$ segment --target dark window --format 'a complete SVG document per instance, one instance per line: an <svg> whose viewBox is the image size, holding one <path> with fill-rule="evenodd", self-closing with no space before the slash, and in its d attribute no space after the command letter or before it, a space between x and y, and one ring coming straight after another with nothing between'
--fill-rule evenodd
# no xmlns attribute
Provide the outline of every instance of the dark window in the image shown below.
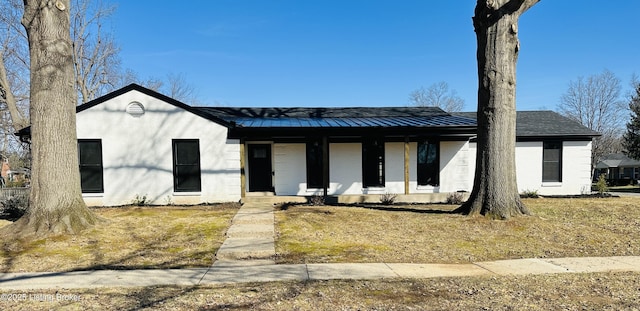
<svg viewBox="0 0 640 311"><path fill-rule="evenodd" d="M81 188L83 193L104 193L103 178L103 170L102 155L101 140L97 139L80 139L78 142L79 165L81 181Z"/></svg>
<svg viewBox="0 0 640 311"><path fill-rule="evenodd" d="M417 160L417 177L418 185L422 185L439 186L439 173L440 169L439 160L439 143L436 141L421 141L418 143Z"/></svg>
<svg viewBox="0 0 640 311"><path fill-rule="evenodd" d="M562 182L562 142L556 141L552 141L550 142L543 142L543 182Z"/></svg>
<svg viewBox="0 0 640 311"><path fill-rule="evenodd" d="M385 176L384 172L385 170L384 155L385 151L384 146L384 141L380 139L371 139L363 141L362 145L363 163L363 179L364 187L385 187Z"/></svg>
<svg viewBox="0 0 640 311"><path fill-rule="evenodd" d="M197 192L201 191L201 177L200 164L199 141L196 139L192 139L188 140L173 140L173 151L174 173L174 192Z"/></svg>
<svg viewBox="0 0 640 311"><path fill-rule="evenodd" d="M306 156L307 188L323 188L323 149L322 140L314 140L306 143Z"/></svg>

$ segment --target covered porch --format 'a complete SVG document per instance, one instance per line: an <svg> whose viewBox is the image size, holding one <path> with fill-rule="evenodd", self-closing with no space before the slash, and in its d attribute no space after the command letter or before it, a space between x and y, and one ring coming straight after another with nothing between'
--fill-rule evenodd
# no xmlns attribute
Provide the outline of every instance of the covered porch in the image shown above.
<svg viewBox="0 0 640 311"><path fill-rule="evenodd" d="M449 193L468 191L472 183L469 179L469 139L476 135L476 123L473 119L451 115L437 108L394 107L390 108L289 108L216 108L209 111L231 124L228 137L240 140L241 196L243 201L260 199L278 202L306 202L309 197L321 196L340 203L380 202L380 194L395 194L397 202L444 202Z"/></svg>

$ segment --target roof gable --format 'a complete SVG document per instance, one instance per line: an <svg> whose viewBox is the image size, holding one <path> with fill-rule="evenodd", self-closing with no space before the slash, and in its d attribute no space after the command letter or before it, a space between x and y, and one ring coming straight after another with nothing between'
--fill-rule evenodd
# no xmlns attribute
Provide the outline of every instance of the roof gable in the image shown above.
<svg viewBox="0 0 640 311"><path fill-rule="evenodd" d="M231 127L230 123L226 121L209 114L204 113L201 111L170 97L136 84L129 84L129 85L114 91L83 104L76 107L76 113L78 113L96 106L122 95L132 91L137 91L151 97L153 97L166 103L182 109L214 122L215 122L226 127Z"/></svg>

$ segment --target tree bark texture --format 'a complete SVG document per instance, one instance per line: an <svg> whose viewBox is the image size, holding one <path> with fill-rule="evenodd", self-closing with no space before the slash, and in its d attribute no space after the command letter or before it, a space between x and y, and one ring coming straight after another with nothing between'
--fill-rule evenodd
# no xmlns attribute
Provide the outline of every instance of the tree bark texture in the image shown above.
<svg viewBox="0 0 640 311"><path fill-rule="evenodd" d="M469 199L457 211L464 214L481 214L492 218L505 219L515 216L530 214L520 199L517 185L515 161L516 125L516 104L515 100L516 82L516 64L519 50L518 29L518 20L521 15L540 0L478 0L473 20L478 44L477 54L479 87L477 117L478 127L476 169L473 189Z"/></svg>
<svg viewBox="0 0 640 311"><path fill-rule="evenodd" d="M23 23L28 36L31 64L30 112L32 125L31 129L32 141L32 178L28 212L13 226L19 235L26 236L34 235L39 236L61 233L75 233L94 224L97 220L95 214L86 207L81 194L77 146L76 121L75 117L76 97L72 51L69 29L69 0L25 0Z"/></svg>

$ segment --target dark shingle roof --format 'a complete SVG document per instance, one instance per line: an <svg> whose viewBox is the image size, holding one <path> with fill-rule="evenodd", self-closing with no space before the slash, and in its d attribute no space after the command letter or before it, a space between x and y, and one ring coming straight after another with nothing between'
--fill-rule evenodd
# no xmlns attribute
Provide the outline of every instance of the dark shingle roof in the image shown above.
<svg viewBox="0 0 640 311"><path fill-rule="evenodd" d="M476 127L475 119L462 116L454 116L447 113L438 108L412 107L378 107L326 108L246 108L218 107L194 107L200 112L225 121L234 123L237 127L250 128L374 128L407 127Z"/></svg>
<svg viewBox="0 0 640 311"><path fill-rule="evenodd" d="M516 136L520 138L553 137L581 137L586 138L600 136L600 134L588 128L573 120L563 116L553 111L518 111L516 121ZM476 119L476 112L458 112L451 114Z"/></svg>
<svg viewBox="0 0 640 311"><path fill-rule="evenodd" d="M601 169L605 168L624 167L640 167L640 161L632 159L625 155L620 153L615 154L610 154L606 155L597 163L596 168Z"/></svg>

